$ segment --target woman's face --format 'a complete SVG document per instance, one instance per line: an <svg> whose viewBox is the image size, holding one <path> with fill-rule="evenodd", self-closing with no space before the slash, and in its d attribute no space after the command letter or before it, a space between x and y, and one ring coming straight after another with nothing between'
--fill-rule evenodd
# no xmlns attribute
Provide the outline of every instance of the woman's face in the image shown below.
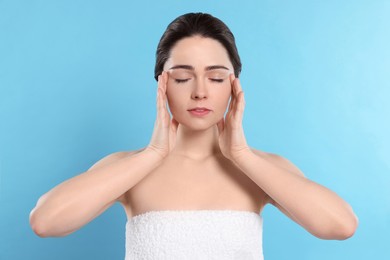
<svg viewBox="0 0 390 260"><path fill-rule="evenodd" d="M214 125L223 117L227 107L232 90L229 77L234 71L226 50L219 42L213 39L198 36L184 38L176 43L172 49L170 56L164 65L164 71L168 71L167 96L170 110L174 118L181 124L194 130L204 130ZM188 111L197 107L204 107L210 110L206 115L201 115Z"/></svg>

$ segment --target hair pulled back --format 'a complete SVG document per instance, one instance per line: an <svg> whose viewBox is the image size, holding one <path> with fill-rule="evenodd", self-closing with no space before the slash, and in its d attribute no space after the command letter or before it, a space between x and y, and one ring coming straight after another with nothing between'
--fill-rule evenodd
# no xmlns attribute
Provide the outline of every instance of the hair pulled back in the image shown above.
<svg viewBox="0 0 390 260"><path fill-rule="evenodd" d="M207 13L188 13L178 17L168 25L159 42L156 53L156 59L154 75L157 82L158 76L162 73L165 62L168 60L171 50L178 41L184 38L198 35L206 38L210 38L218 41L224 46L227 52L234 69L234 73L237 78L239 76L242 66L236 45L234 36L226 24L219 19Z"/></svg>

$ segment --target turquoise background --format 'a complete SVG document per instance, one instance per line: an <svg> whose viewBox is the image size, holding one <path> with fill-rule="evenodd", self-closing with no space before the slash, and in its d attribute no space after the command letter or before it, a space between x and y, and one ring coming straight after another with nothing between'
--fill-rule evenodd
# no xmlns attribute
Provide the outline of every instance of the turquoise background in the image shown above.
<svg viewBox="0 0 390 260"><path fill-rule="evenodd" d="M390 1L182 1L10 1L0 0L0 254L0 259L124 259L126 216L120 204L115 205L83 228L64 238L40 238L31 231L28 217L39 196L61 182L85 171L96 161L113 152L138 149L147 145L152 133L155 116L156 83L153 77L156 46L168 23L183 13L201 11L210 13L223 20L235 34L243 66L241 80L246 96L246 106L243 124L249 145L257 149L282 155L295 164L311 179L335 191L351 204L359 218L360 224L354 236L342 242L317 239L270 205L264 210L264 259L390 259L389 239L390 207L390 104Z"/></svg>

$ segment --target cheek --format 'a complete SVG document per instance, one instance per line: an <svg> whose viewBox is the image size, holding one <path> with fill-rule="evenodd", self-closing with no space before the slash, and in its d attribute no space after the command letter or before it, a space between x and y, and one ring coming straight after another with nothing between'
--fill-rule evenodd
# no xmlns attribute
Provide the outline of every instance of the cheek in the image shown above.
<svg viewBox="0 0 390 260"><path fill-rule="evenodd" d="M224 86L224 88L220 89L215 93L215 97L217 97L216 102L218 102L218 107L221 109L226 109L229 101L229 99L231 95L231 87L230 85L228 86Z"/></svg>
<svg viewBox="0 0 390 260"><path fill-rule="evenodd" d="M231 97L230 93L224 97L222 106L224 111L226 111L228 107L230 98Z"/></svg>
<svg viewBox="0 0 390 260"><path fill-rule="evenodd" d="M182 104L183 100L184 100L182 91L179 90L174 87L169 87L169 84L167 87L167 99L169 108L172 113L173 114L182 107Z"/></svg>

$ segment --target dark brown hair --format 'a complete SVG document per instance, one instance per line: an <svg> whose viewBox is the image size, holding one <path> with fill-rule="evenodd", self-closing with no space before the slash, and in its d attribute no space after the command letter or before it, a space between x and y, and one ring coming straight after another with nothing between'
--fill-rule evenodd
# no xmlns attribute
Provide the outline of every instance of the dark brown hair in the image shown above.
<svg viewBox="0 0 390 260"><path fill-rule="evenodd" d="M178 17L168 25L159 42L156 53L156 61L154 75L157 82L158 76L162 73L165 62L168 60L171 50L176 43L183 38L198 35L216 40L222 44L227 51L229 57L234 69L235 76L238 77L241 71L242 66L236 45L234 36L225 23L209 14L205 13L188 13Z"/></svg>

